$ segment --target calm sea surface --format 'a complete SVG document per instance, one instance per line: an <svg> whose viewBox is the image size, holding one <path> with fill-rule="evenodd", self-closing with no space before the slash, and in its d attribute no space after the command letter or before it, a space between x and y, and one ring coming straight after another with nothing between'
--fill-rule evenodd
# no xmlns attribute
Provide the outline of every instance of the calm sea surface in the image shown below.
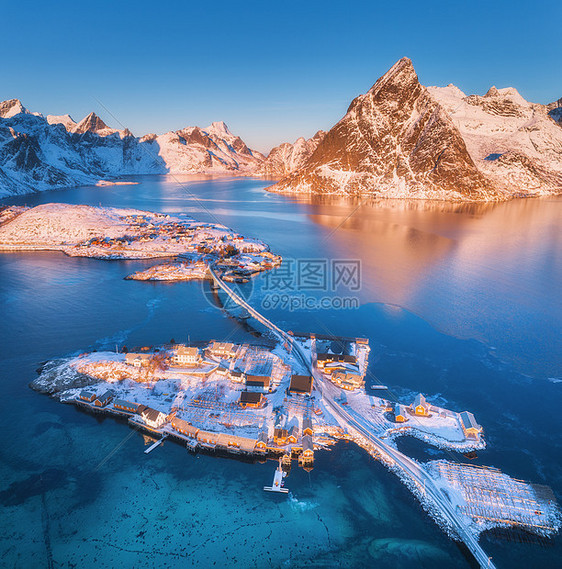
<svg viewBox="0 0 562 569"><path fill-rule="evenodd" d="M331 452L317 453L314 471L307 473L294 467L286 482L292 493L280 499L261 491L271 480L275 464L254 464L190 453L170 442L146 456L143 436L112 419L99 419L31 391L27 386L43 361L84 351L186 340L225 339L250 342L259 333L222 310L204 285L197 283L147 283L122 280L127 274L156 261L102 261L67 257L60 253L0 254L0 377L3 389L0 405L3 433L0 449L0 565L7 567L369 567L392 568L413 563L420 567L472 567L464 551L441 532L396 477L354 445L340 443ZM418 391L455 410L471 409L485 430L488 447L475 462L499 467L514 477L550 485L562 502L562 298L562 200L553 198L486 205L461 205L392 201L367 202L338 199L295 199L264 192L265 182L248 178L174 180L164 177L142 177L138 186L84 187L5 200L17 204L60 202L146 209L222 223L247 236L260 237L285 258L286 277L282 282L265 275L242 287L247 298L285 329L368 337L372 347L368 383L385 383L393 396L407 401ZM482 536L483 545L500 568L562 567L562 539L544 544L509 542L497 536ZM287 309L287 298L352 298L358 308ZM333 261L360 262L360 287L332 287ZM462 461L465 457L406 440L400 446L422 461L441 457ZM318 286L318 273L326 277L325 285Z"/></svg>

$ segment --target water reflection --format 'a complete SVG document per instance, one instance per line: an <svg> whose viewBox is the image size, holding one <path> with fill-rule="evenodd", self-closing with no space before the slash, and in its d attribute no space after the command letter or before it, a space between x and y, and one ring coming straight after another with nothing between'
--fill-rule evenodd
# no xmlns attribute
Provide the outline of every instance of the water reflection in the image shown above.
<svg viewBox="0 0 562 569"><path fill-rule="evenodd" d="M418 200L362 200L312 196L294 201L307 208L310 220L329 229L324 240L333 257L361 258L363 274L362 301L381 301L399 305L419 314L441 329L459 336L476 338L496 347L501 357L514 359L530 373L550 375L559 373L561 351L559 323L562 318L562 306L557 290L562 278L562 235L560 229L562 199L558 198L525 200L485 204L460 204Z"/></svg>

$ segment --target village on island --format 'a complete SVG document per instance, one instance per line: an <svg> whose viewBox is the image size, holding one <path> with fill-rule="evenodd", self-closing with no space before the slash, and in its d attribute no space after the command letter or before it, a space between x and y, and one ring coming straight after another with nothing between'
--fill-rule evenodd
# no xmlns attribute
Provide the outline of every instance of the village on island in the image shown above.
<svg viewBox="0 0 562 569"><path fill-rule="evenodd" d="M66 204L44 204L32 208L21 206L5 206L0 209L0 251L26 251L57 250L70 256L87 257L106 260L167 258L171 259L125 277L132 280L146 280L177 281L210 278L207 269L210 262L220 271L227 282L246 282L260 272L274 268L281 263L281 257L272 253L267 245L258 239L242 236L221 224L200 222L187 217L128 209L108 208Z"/></svg>
<svg viewBox="0 0 562 569"><path fill-rule="evenodd" d="M306 470L313 470L315 453L325 451L340 440L353 441L393 471L412 490L426 510L449 535L466 543L480 561L486 556L476 539L483 530L495 528L519 528L545 537L557 532L562 522L556 500L549 488L517 480L496 469L440 459L421 464L396 449L395 438L410 435L443 449L462 452L485 448L483 429L470 411L454 411L431 404L421 392L411 401L389 401L386 385L365 386L370 348L366 338L343 338L317 334L288 332L286 343L265 339L259 344L212 341L189 345L172 343L156 348L142 348L129 352L92 352L48 363L30 387L88 411L125 419L131 427L148 434L152 444L143 452L150 453L167 440L182 444L188 451L236 456L255 461L276 460L272 484L263 490L283 494L289 491L284 482L294 462ZM312 363L312 368L303 367L303 356Z"/></svg>
<svg viewBox="0 0 562 569"><path fill-rule="evenodd" d="M256 345L214 341L201 345L176 344L126 353L98 352L83 354L62 364L81 376L84 386L56 391L61 401L74 403L89 411L127 417L130 424L162 439L170 437L182 443L190 450L220 451L251 456L280 458L285 469L289 471L292 459L307 470L313 466L315 449L325 448L348 436L333 418L315 387L313 376L303 372L289 352L279 346ZM294 337L306 351L314 350L318 370L337 389L340 400L369 419L379 435L390 438L409 433L450 449L467 450L483 447L482 429L469 411L459 413L430 405L421 393L410 404L393 402L364 392L369 350L368 340L361 338L335 338L313 334ZM52 375L38 377L34 384L35 388L48 388Z"/></svg>

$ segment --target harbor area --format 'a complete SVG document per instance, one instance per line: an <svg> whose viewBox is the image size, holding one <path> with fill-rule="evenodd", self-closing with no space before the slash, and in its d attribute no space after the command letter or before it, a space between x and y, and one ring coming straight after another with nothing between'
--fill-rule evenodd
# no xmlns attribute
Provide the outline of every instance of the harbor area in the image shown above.
<svg viewBox="0 0 562 569"><path fill-rule="evenodd" d="M258 345L212 341L198 345L174 344L151 349L146 347L127 353L101 352L85 353L64 363L58 373L58 377L79 376L84 386L61 390L57 395L61 401L75 404L90 412L127 417L131 426L159 437L165 436L182 444L190 451L220 452L256 458L282 458L283 467L288 471L293 461L309 470L314 464L314 425L321 418L314 394L312 377L294 373L295 361L278 346ZM326 436L319 436L319 445L326 445ZM46 382L43 375L37 382Z"/></svg>
<svg viewBox="0 0 562 569"><path fill-rule="evenodd" d="M130 351L85 353L64 362L57 373L42 374L34 383L38 389L53 390L53 381L58 399L93 412L127 417L131 425L160 437L165 435L183 444L191 451L225 452L259 458L282 458L287 469L293 460L306 469L313 468L315 449L328 449L341 438L346 438L345 425L339 425L326 405L327 392L321 392L314 379L284 347L275 343L256 344L213 341L195 345L171 344L158 347L140 347ZM364 386L370 349L367 340L360 338L335 338L308 334L294 337L308 354L331 391L328 395L362 418L376 436L390 440L398 436L413 435L437 446L463 451L484 447L483 430L469 411L457 412L432 406L421 393L409 404L394 403L366 392ZM79 377L81 387L68 387L62 380L69 375Z"/></svg>
<svg viewBox="0 0 562 569"><path fill-rule="evenodd" d="M398 451L395 440L401 436L414 436L435 447L460 453L485 448L484 429L471 411L446 409L431 403L432 396L419 393L409 401L391 401L365 389L370 347L364 338L341 338L290 334L290 342L253 344L216 341L137 348L129 352L92 352L47 363L31 387L89 412L124 418L132 428L143 432L151 439L145 454L156 453L166 439L181 444L187 451L236 457L252 461L276 460L272 483L263 490L286 495L285 480L295 464L308 472L314 468L316 452L329 451L339 440L352 441L391 469L401 472L402 478L429 513L442 523L438 510L447 512L447 531L465 540L477 537L482 531L496 528L515 527L547 537L560 527L559 511L554 497L547 489L516 480L494 468L472 466L444 460L420 463Z"/></svg>

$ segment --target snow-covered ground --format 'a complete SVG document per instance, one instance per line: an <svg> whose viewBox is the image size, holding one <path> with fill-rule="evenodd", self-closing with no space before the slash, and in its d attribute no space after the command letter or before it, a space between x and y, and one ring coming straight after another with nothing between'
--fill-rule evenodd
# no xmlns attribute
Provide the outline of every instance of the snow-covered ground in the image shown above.
<svg viewBox="0 0 562 569"><path fill-rule="evenodd" d="M166 263L153 266L145 270L134 273L128 276L127 279L134 280L163 281L175 281L198 280L210 278L208 273L207 266L202 263L193 263L178 262L174 263Z"/></svg>
<svg viewBox="0 0 562 569"><path fill-rule="evenodd" d="M186 280L205 277L206 270L203 264L193 262L203 258L230 272L242 271L249 276L272 267L279 262L280 257L272 254L266 244L256 238L246 238L219 224L203 223L187 218L130 209L122 209L63 204L45 204L30 208L8 208L0 212L0 251L59 250L70 256L76 256L106 259L142 259L190 255L191 263L181 263L156 266L130 277L139 280Z"/></svg>

